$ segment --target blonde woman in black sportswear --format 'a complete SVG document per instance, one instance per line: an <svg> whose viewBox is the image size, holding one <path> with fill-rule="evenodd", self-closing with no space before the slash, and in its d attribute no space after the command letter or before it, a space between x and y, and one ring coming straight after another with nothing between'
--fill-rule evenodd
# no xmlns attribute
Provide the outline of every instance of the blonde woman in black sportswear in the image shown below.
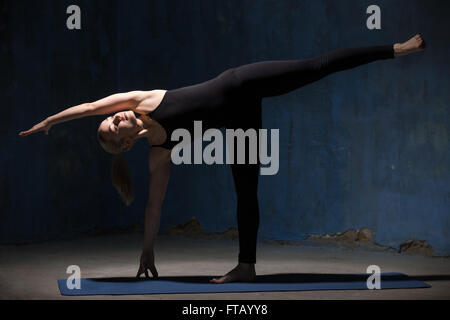
<svg viewBox="0 0 450 320"><path fill-rule="evenodd" d="M213 79L196 85L170 90L131 91L112 95L100 100L75 106L47 118L30 129L19 134L24 136L41 131L47 134L53 125L86 116L113 114L102 121L98 129L98 140L104 150L114 155L112 169L112 181L125 203L129 204L133 199L133 188L126 164L120 154L130 149L138 138L146 138L152 147L149 152L149 168L151 176L148 200L145 212L145 229L143 250L137 275L145 274L149 278L148 269L156 278L158 274L155 266L153 248L159 227L161 209L169 178L170 156L171 150L177 142L171 141L171 134L175 129L184 128L190 131L192 136L194 120L201 120L203 129L227 127L228 128L257 129L261 128L261 100L265 97L278 96L295 90L333 73L350 69L379 60L389 59L423 50L426 44L419 34L406 42L379 46L353 48L338 50L311 59L282 61L265 61L228 69ZM251 281L255 280L256 247L259 218L257 192L259 164L231 164L237 195L237 213L239 240L238 265L224 276L210 281L216 283L239 281Z"/></svg>

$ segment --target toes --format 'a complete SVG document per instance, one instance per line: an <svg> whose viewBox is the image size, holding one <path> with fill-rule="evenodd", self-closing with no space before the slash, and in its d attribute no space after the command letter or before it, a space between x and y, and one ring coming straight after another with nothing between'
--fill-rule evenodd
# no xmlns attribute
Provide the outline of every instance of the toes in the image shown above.
<svg viewBox="0 0 450 320"><path fill-rule="evenodd" d="M422 49L424 49L426 46L425 42L421 36L418 40L419 44L419 48Z"/></svg>
<svg viewBox="0 0 450 320"><path fill-rule="evenodd" d="M215 278L210 280L211 283L216 283L216 284L220 283L224 283L225 281L225 277L222 277L218 279Z"/></svg>

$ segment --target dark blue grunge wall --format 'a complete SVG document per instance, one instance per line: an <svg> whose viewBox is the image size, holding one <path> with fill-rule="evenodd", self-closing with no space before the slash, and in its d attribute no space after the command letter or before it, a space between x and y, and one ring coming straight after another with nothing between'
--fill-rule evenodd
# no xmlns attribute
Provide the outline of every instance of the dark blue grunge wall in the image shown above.
<svg viewBox="0 0 450 320"><path fill-rule="evenodd" d="M368 227L375 231L377 243L394 246L413 238L425 239L441 254L450 253L450 156L449 151L450 119L449 102L450 46L448 39L450 5L447 1L379 0L375 1L355 0L167 1L71 0L23 1L1 0L0 33L1 41L0 78L1 111L0 122L0 240L4 243L45 240L73 236L95 228L127 228L143 222L149 180L147 158L149 147L142 138L126 156L137 190L135 202L128 208L122 204L109 180L111 158L96 142L96 129L102 117L85 118L54 126L48 136L41 134L20 138L17 133L68 107L129 90L172 89L208 80L227 68L261 60L309 58L337 48L393 43L403 41L420 32L428 42L427 52L394 60L380 62L335 75L290 94L264 101L264 128L280 128L280 170L276 176L261 176L259 192L261 213L260 237L297 240L310 234L342 232L350 228ZM220 232L236 225L234 188L230 169L226 166L173 166L163 213L161 233L169 226L184 223L195 215L206 232ZM368 30L366 8L372 4L378 4L382 11L382 30ZM75 3L81 8L82 30L68 30L66 8Z"/></svg>

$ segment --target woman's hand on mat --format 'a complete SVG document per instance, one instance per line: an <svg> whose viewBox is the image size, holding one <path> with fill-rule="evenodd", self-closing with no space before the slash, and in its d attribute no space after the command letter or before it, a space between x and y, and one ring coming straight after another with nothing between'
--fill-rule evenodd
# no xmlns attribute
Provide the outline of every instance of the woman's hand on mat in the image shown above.
<svg viewBox="0 0 450 320"><path fill-rule="evenodd" d="M36 133L42 131L43 131L47 136L49 131L52 126L52 125L47 119L35 125L30 129L19 133L19 136L23 137L33 133Z"/></svg>
<svg viewBox="0 0 450 320"><path fill-rule="evenodd" d="M158 273L155 266L154 261L154 256L153 249L144 249L141 255L140 262L140 266L136 276L137 277L139 278L144 273L146 278L150 278L148 272L149 269L155 279L158 278Z"/></svg>

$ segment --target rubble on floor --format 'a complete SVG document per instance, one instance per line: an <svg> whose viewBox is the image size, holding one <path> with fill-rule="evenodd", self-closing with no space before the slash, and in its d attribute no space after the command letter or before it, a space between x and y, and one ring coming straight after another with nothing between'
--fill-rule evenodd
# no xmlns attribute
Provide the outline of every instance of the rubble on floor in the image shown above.
<svg viewBox="0 0 450 320"><path fill-rule="evenodd" d="M310 235L305 241L282 240L271 239L264 242L280 245L298 245L311 243L315 245L327 245L338 246L353 249L359 248L371 251L393 252L405 254L432 256L434 249L425 241L414 239L401 244L399 250L388 246L384 246L374 242L375 233L368 228L363 228L359 230L350 229L342 233L319 235ZM226 232L205 234L200 224L196 217L194 217L184 224L168 228L168 234L174 236L182 236L194 238L211 239L238 239L238 232L236 228L229 228Z"/></svg>
<svg viewBox="0 0 450 320"><path fill-rule="evenodd" d="M359 230L351 229L343 233L319 235L310 235L306 240L316 244L335 245L350 248L361 248L369 250L397 252L403 254L416 255L433 256L434 250L430 244L423 240L416 239L410 240L401 244L398 250L391 247L383 246L374 242L375 233L366 227Z"/></svg>
<svg viewBox="0 0 450 320"><path fill-rule="evenodd" d="M268 244L285 245L290 245L292 246L297 245L297 246L301 244L301 242L300 241L292 240L282 240L274 239L270 239L265 241L264 242Z"/></svg>
<svg viewBox="0 0 450 320"><path fill-rule="evenodd" d="M200 224L196 217L194 217L186 223L182 225L178 225L174 227L170 227L168 230L168 235L182 236L199 238L208 239L232 239L234 240L238 238L238 231L234 228L230 228L224 232L214 233L208 234L204 233Z"/></svg>
<svg viewBox="0 0 450 320"><path fill-rule="evenodd" d="M417 239L413 239L408 241L401 244L400 245L400 253L414 255L419 255L432 256L434 252L434 248L429 244L426 241Z"/></svg>
<svg viewBox="0 0 450 320"><path fill-rule="evenodd" d="M317 244L342 246L343 247L352 249L357 248L362 248L367 250L376 251L390 251L395 252L396 250L390 247L383 246L374 242L375 235L373 231L368 228L363 228L359 230L351 229L343 233L330 234L320 235L311 235L307 238L306 242L311 242Z"/></svg>

